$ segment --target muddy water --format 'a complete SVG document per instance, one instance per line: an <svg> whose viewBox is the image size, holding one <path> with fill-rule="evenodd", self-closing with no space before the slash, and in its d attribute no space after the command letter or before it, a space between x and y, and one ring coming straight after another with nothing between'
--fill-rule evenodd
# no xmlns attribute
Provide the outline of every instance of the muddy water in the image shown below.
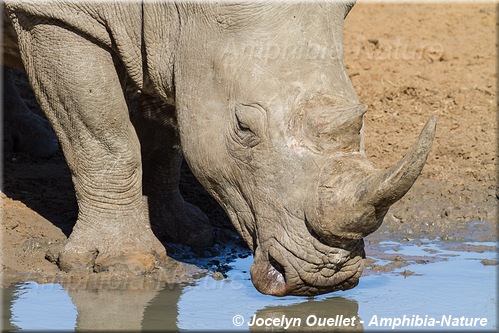
<svg viewBox="0 0 499 333"><path fill-rule="evenodd" d="M22 283L3 290L2 316L4 329L15 331L22 330L84 329L181 330L271 330L276 331L359 330L423 329L430 330L496 330L496 266L492 265L496 259L497 243L471 243L459 244L423 241L417 244L408 245L392 242L385 242L378 244L384 251L375 260L379 268L390 263L390 256L399 256L406 259L409 265L387 272L377 273L372 271L361 279L360 285L352 290L314 297L272 297L259 294L249 281L249 269L253 258L239 259L231 263L226 279L216 280L210 276L202 277L190 285L151 285L125 289L114 286L90 286L83 288L79 286L52 284Z"/></svg>

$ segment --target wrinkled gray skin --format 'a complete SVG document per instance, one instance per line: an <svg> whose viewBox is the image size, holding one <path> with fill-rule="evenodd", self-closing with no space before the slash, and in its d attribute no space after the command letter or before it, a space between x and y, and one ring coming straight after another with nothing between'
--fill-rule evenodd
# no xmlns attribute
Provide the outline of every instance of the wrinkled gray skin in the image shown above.
<svg viewBox="0 0 499 333"><path fill-rule="evenodd" d="M59 260L62 269L130 269L139 272L151 270L165 258L165 251L152 233L143 209L141 176L148 168L147 150L161 157L152 166L163 170L154 182L161 184L156 200L176 203L161 213L166 219L183 204L177 188L179 145L194 174L223 207L238 231L254 252L254 263L251 269L252 282L260 292L275 295L312 295L351 288L357 285L363 266L363 238L379 227L390 205L408 192L423 167L434 136L435 118L429 121L416 144L400 162L388 170L376 170L364 156L363 116L367 108L360 103L349 79L343 61L343 21L351 5L337 2L295 4L291 3L182 3L72 4L46 3L34 5L7 1L11 17L18 33L23 60L39 102L53 125L73 175L79 206L78 221ZM146 111L138 116L147 134L136 133L128 117L123 87L127 79L145 94ZM149 139L157 144L154 149L143 148ZM191 216L187 214L177 219L193 224ZM186 226L182 230L195 233L199 229ZM143 163L140 156L139 137L142 141Z"/></svg>

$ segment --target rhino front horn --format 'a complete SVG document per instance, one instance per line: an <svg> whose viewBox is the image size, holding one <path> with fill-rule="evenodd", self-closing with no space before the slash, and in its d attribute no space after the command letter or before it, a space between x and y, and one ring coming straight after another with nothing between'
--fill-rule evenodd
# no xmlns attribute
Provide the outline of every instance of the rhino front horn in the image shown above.
<svg viewBox="0 0 499 333"><path fill-rule="evenodd" d="M330 245L355 241L370 234L379 228L390 205L400 199L411 187L419 175L427 159L435 134L436 118L432 116L425 126L415 144L403 158L395 165L385 170L378 170L361 154L333 156L323 167L320 173L318 186L315 191L315 198L306 205L305 216L306 223L310 231L323 242Z"/></svg>
<svg viewBox="0 0 499 333"><path fill-rule="evenodd" d="M389 206L401 198L409 190L420 174L424 166L430 151L434 139L436 127L436 117L432 116L427 122L417 141L403 158L399 162L388 169L380 172L371 179L369 186L371 190L365 201L380 211L387 210Z"/></svg>

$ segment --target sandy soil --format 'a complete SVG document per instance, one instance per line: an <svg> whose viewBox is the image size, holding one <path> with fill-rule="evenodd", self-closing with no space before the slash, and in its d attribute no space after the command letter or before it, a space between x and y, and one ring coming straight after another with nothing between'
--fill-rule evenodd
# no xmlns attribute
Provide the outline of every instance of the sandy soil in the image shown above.
<svg viewBox="0 0 499 333"><path fill-rule="evenodd" d="M345 58L351 78L363 103L369 105L365 126L367 154L377 167L387 167L403 156L415 140L427 119L432 115L439 116L436 141L423 173L408 194L391 208L382 227L366 239L368 255L376 254L378 242L384 238L400 242L439 238L444 241L495 241L498 197L497 186L497 172L496 27L496 5L489 4L363 4L361 0L354 8L346 22ZM18 153L4 153L4 180L1 197L2 223L1 227L3 259L1 269L6 282L22 279L72 279L79 278L61 273L51 261L68 236L76 219L77 209L69 173L61 155L48 159L37 159ZM225 251L228 260L245 251L218 205L199 189L191 175L186 170L182 188L185 196L204 210L216 226L217 244L214 248L192 254L204 258ZM171 261L177 274L163 273L163 279L183 279L197 269ZM169 245L170 254L186 253L182 247ZM376 268L369 260L367 272ZM223 244L230 239L234 240L227 249ZM28 93L27 102L36 107ZM219 263L217 269L223 272L223 263Z"/></svg>

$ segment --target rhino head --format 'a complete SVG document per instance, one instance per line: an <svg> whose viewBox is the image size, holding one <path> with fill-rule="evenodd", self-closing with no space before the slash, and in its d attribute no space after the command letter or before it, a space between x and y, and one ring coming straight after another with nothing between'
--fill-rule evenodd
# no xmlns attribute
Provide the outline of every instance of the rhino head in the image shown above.
<svg viewBox="0 0 499 333"><path fill-rule="evenodd" d="M434 138L435 118L429 121L417 141L404 158L387 170L377 170L367 159L364 152L363 117L367 107L360 103L346 71L343 59L343 21L352 5L339 2L313 3L266 3L254 3L179 5L179 25L176 42L176 53L173 61L175 93L182 149L193 172L206 189L223 207L237 230L255 254L251 273L252 281L260 292L273 295L313 295L339 290L345 290L356 286L363 269L363 238L379 227L389 207L407 192L422 170Z"/></svg>

